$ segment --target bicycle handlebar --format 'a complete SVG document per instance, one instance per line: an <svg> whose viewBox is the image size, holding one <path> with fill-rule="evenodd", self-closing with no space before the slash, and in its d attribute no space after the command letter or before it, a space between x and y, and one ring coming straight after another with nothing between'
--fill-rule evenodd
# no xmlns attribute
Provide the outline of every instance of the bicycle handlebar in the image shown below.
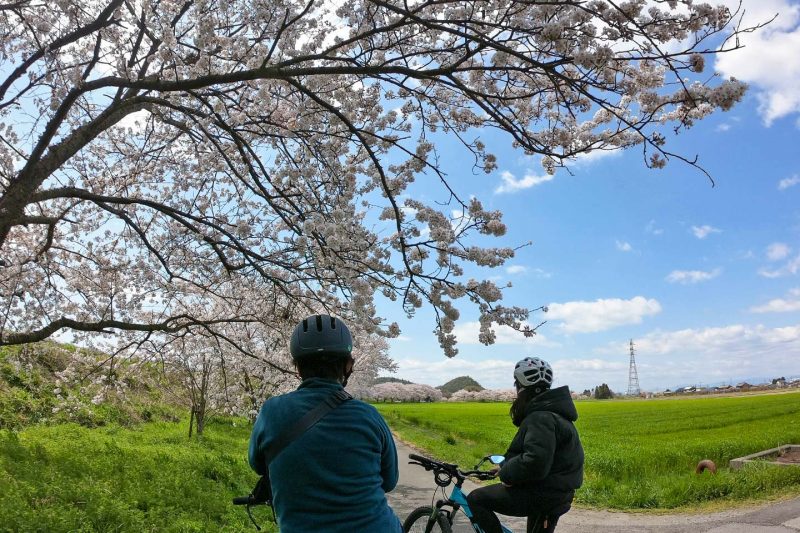
<svg viewBox="0 0 800 533"><path fill-rule="evenodd" d="M235 497L232 499L233 505L255 505L258 503L252 495L245 496Z"/></svg>
<svg viewBox="0 0 800 533"><path fill-rule="evenodd" d="M409 463L411 464L414 462L421 465L427 470L431 470L435 468L444 469L446 470L457 469L457 465L445 463L433 460L419 455L413 454L409 454L409 459L413 460Z"/></svg>
<svg viewBox="0 0 800 533"><path fill-rule="evenodd" d="M471 470L469 471L459 471L462 475L470 477L474 477L480 480L490 480L496 478L496 473L492 471Z"/></svg>
<svg viewBox="0 0 800 533"><path fill-rule="evenodd" d="M488 480L493 479L497 476L494 472L479 470L469 470L463 471L459 469L457 465L437 461L415 454L409 454L410 464L417 464L424 467L428 471L433 470L435 473L442 472L458 478L474 477L480 480Z"/></svg>
<svg viewBox="0 0 800 533"><path fill-rule="evenodd" d="M271 498L271 492L269 489L269 480L268 476L262 476L257 483L250 495L235 497L231 500L234 506L246 506L247 514L257 531L261 531L261 528L256 521L251 512L251 507L259 505L272 505ZM275 520L274 509L273 510L273 520Z"/></svg>

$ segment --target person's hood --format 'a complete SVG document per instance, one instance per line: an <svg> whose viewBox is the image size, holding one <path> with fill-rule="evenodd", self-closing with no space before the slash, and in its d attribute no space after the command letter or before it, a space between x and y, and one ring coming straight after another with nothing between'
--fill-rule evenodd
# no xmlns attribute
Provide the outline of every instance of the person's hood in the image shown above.
<svg viewBox="0 0 800 533"><path fill-rule="evenodd" d="M578 414L571 396L568 386L563 386L552 389L546 391L531 400L526 407L526 415L536 411L546 411L553 412L573 422L577 420Z"/></svg>

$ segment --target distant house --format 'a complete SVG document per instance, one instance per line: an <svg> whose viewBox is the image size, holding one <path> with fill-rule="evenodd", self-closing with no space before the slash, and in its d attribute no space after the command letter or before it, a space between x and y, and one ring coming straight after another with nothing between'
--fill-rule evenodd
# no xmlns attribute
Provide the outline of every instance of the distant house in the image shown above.
<svg viewBox="0 0 800 533"><path fill-rule="evenodd" d="M751 389L752 385L746 382L742 382L736 386L736 390L743 391L747 391Z"/></svg>

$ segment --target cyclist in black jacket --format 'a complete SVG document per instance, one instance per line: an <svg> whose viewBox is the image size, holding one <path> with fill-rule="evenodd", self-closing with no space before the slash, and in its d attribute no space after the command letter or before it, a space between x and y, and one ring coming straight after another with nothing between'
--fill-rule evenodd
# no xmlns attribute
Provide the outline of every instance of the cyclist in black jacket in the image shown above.
<svg viewBox="0 0 800 533"><path fill-rule="evenodd" d="M574 422L577 418L577 412L567 385L552 389L553 371L548 363L536 357L529 357L517 362L514 373L517 396L510 409L511 421L519 428L506 453L498 474L502 483L477 489L471 492L467 499L476 521L486 533L501 533L500 523L494 512L511 516L531 516L571 502L575 491L582 484L583 476L584 453Z"/></svg>

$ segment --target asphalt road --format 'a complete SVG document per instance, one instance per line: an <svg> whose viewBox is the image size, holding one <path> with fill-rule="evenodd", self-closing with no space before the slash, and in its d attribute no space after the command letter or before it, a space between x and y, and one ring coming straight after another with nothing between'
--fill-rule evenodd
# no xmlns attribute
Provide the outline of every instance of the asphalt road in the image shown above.
<svg viewBox="0 0 800 533"><path fill-rule="evenodd" d="M665 533L796 533L800 532L800 497L776 503L706 514L677 514L667 515L635 514L579 509L574 508L558 522L557 533L640 533L644 532ZM395 490L388 495L389 502L402 522L415 507L432 504L435 486L432 473L426 471L421 467L408 464L408 454L415 452L409 446L396 439L400 466L400 480ZM525 532L525 518L500 517L502 522L516 532ZM454 533L475 533L460 512L453 529ZM467 481L464 487L466 493L478 486Z"/></svg>

